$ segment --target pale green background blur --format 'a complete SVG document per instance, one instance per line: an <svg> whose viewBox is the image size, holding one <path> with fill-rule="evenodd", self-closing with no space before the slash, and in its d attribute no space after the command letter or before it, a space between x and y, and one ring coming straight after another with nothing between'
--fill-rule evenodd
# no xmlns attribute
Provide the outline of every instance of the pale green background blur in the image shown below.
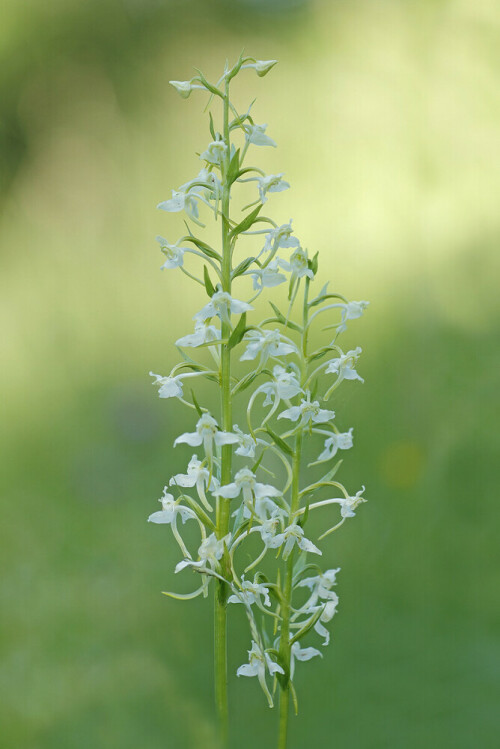
<svg viewBox="0 0 500 749"><path fill-rule="evenodd" d="M200 168L196 155L209 141L203 97L179 98L166 82L189 77L194 64L214 78L243 48L260 59L278 58L281 64L263 80L242 74L236 98L241 107L256 95L255 115L280 146L255 152L266 172L285 171L293 189L270 200L272 214L280 223L293 217L296 230L308 249L321 251L320 277L352 299L370 299L369 312L353 325L346 342L364 347L359 369L367 383L346 383L335 407L345 426L355 426L355 449L345 457L341 478L354 491L365 483L370 501L326 546L325 563L343 567L338 586L341 604L325 659L302 665L297 680L302 714L292 722L290 747L497 749L500 667L498 500L497 492L498 436L500 173L500 4L495 0L336 0L322 2L173 0L3 0L0 36L1 236L2 399L1 630L0 721L4 749L186 749L215 746L211 681L211 617L207 602L173 603L159 592L181 583L170 571L178 556L166 530L145 523L168 477L184 465L187 452L171 457L172 438L187 428L180 408L158 399L146 372L166 372L177 356L171 342L191 330L191 317L203 301L177 273L161 273L156 233L175 239L178 221L154 207ZM233 745L241 749L274 746L276 715L270 712L256 683L233 676L249 645L243 618L234 613L230 654Z"/></svg>

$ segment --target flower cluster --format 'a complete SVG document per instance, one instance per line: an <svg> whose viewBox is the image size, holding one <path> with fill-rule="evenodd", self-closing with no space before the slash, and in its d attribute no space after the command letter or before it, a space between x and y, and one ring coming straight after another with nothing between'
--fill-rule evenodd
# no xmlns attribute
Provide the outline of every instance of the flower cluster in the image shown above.
<svg viewBox="0 0 500 749"><path fill-rule="evenodd" d="M348 300L324 286L314 297L312 290L318 271L318 255L311 256L294 233L291 220L281 224L260 213L273 194L290 188L282 173L269 175L244 161L253 147L275 147L266 125L255 122L249 111L240 115L229 98L229 82L245 68L264 76L276 63L241 56L234 68L227 68L218 83L209 83L201 73L189 81L170 82L183 98L200 89L222 103L223 123L219 133L210 114L210 142L200 150L203 167L196 177L181 186L157 207L166 212L183 212L189 222L202 227L202 209L221 221L222 245L214 248L191 231L173 242L157 237L168 273L186 273L204 288L208 298L193 315L194 331L176 340L184 358L167 376L151 373L161 399L177 398L189 409L185 429L173 442L186 461L185 471L171 476L160 500L162 509L149 516L150 522L169 525L181 553L175 572L189 571L199 577L193 592L166 594L181 599L203 595L214 586L217 606L242 609L249 621L251 645L246 663L237 669L238 676L257 677L271 707L277 684L283 693L293 688L296 663L323 655L318 648L303 642L311 639L322 648L330 642L329 624L337 611L338 597L334 589L339 568L322 570L318 563L326 548L321 541L351 518L364 499L364 488L352 496L335 477L341 461L335 458L353 446L353 429L341 426L344 417L327 402L344 380L349 388L364 381L356 370L362 349L342 350L338 339L365 310L368 302ZM286 282L289 296L283 311L271 301L272 315L259 322L255 317L253 301L263 293ZM249 183L255 198L242 216L230 215L231 196L241 183ZM187 381L197 383L201 377L213 388L213 399L204 406L205 395L191 398L183 392ZM307 529L308 520L315 511L335 514L318 540ZM316 460L304 466L304 443L317 441ZM243 430L234 421L233 410L247 415ZM264 574L259 566L266 556L266 571L274 565L274 578ZM239 259L236 254L246 242L250 248ZM188 257L195 262L190 272L185 268ZM326 336L314 324L321 319ZM313 351L311 341L321 342Z"/></svg>

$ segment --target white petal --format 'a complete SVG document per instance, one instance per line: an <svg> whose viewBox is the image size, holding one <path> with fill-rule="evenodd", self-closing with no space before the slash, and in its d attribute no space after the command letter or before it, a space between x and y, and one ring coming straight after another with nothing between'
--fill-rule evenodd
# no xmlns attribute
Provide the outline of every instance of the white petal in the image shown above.
<svg viewBox="0 0 500 749"><path fill-rule="evenodd" d="M324 423L334 419L335 415L334 411L324 409L320 409L317 414L313 414L312 420L316 423Z"/></svg>
<svg viewBox="0 0 500 749"><path fill-rule="evenodd" d="M230 309L232 313L236 314L240 314L244 312L253 310L254 308L249 304L236 299L231 299L230 305Z"/></svg>
<svg viewBox="0 0 500 749"><path fill-rule="evenodd" d="M191 566L191 562L186 560L183 560L176 565L175 569L175 573L177 573L189 566Z"/></svg>
<svg viewBox="0 0 500 749"><path fill-rule="evenodd" d="M185 196L183 193L172 190L172 198L166 201L161 202L156 208L169 212L178 212L184 209L185 200Z"/></svg>
<svg viewBox="0 0 500 749"><path fill-rule="evenodd" d="M193 487L196 482L196 476L191 476L183 474L178 474L171 478L169 483L171 486L175 485L183 487Z"/></svg>
<svg viewBox="0 0 500 749"><path fill-rule="evenodd" d="M198 446L202 444L202 437L196 432L194 433L185 433L181 435L175 440L174 445L175 446L182 443L187 444L191 446Z"/></svg>
<svg viewBox="0 0 500 749"><path fill-rule="evenodd" d="M244 664L238 668L237 672L237 676L245 676L252 677L258 675L259 668L257 663L253 665L249 664Z"/></svg>
<svg viewBox="0 0 500 749"><path fill-rule="evenodd" d="M227 432L223 432L217 431L214 438L216 444L219 446L231 444L235 444L239 442L238 436L232 433Z"/></svg>
<svg viewBox="0 0 500 749"><path fill-rule="evenodd" d="M270 538L266 541L266 545L270 548L276 548L280 547L283 543L285 539L285 537L283 533L279 533L281 534L276 534L275 536Z"/></svg>
<svg viewBox="0 0 500 749"><path fill-rule="evenodd" d="M282 356L294 353L297 351L295 346L284 342L280 342L275 352L275 356Z"/></svg>
<svg viewBox="0 0 500 749"><path fill-rule="evenodd" d="M322 555L322 551L317 548L311 541L306 538L302 538L297 541L299 547L303 550L308 552L317 554Z"/></svg>
<svg viewBox="0 0 500 749"><path fill-rule="evenodd" d="M329 644L330 639L330 635L329 631L325 628L319 620L314 624L314 629L320 636L324 638L323 646L324 645L325 646Z"/></svg>
<svg viewBox="0 0 500 749"><path fill-rule="evenodd" d="M258 483L256 483L254 490L255 495L256 499L264 498L266 497L281 496L282 493L276 488L271 485L267 485Z"/></svg>
<svg viewBox="0 0 500 749"><path fill-rule="evenodd" d="M151 514L148 518L148 522L152 522L158 524L168 524L172 522L173 517L173 513L170 511L165 511L161 510Z"/></svg>
<svg viewBox="0 0 500 749"><path fill-rule="evenodd" d="M283 412L278 416L278 419L285 418L289 419L293 421L297 421L301 414L301 410L299 406L295 406Z"/></svg>
<svg viewBox="0 0 500 749"><path fill-rule="evenodd" d="M305 648L301 649L300 647L296 648L295 647L298 643L294 643L294 655L297 660L303 661L307 661L316 656L322 657L322 653L318 650L316 648L310 647Z"/></svg>
<svg viewBox="0 0 500 749"><path fill-rule="evenodd" d="M220 496L224 498L231 499L236 498L240 493L240 488L235 482L230 484L226 485L219 488L213 492L214 496Z"/></svg>
<svg viewBox="0 0 500 749"><path fill-rule="evenodd" d="M183 523L188 519L196 519L196 515L193 510L187 507L181 506L177 506L177 510L181 517Z"/></svg>
<svg viewBox="0 0 500 749"><path fill-rule="evenodd" d="M279 673L284 674L284 671L282 667L277 663L271 659L267 653L265 655L268 668L270 674L272 675L276 673Z"/></svg>

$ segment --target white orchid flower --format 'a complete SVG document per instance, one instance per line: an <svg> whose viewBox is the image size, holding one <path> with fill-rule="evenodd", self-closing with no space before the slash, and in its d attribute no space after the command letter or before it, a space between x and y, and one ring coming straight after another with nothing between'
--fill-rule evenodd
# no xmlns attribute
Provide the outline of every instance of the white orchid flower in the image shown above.
<svg viewBox="0 0 500 749"><path fill-rule="evenodd" d="M327 570L319 575L305 578L298 582L296 587L307 587L311 592L311 597L305 606L308 607L316 605L318 599L329 600L334 600L337 596L331 589L336 583L336 576L341 568L336 568Z"/></svg>
<svg viewBox="0 0 500 749"><path fill-rule="evenodd" d="M148 518L148 522L152 522L158 524L172 524L176 523L177 516L180 515L181 519L184 524L187 519L197 519L194 511L189 508L179 504L179 500L175 500L172 494L168 493L168 487L164 487L163 496L158 500L162 505L162 510L152 513Z"/></svg>
<svg viewBox="0 0 500 749"><path fill-rule="evenodd" d="M262 367L269 358L276 358L298 352L295 345L281 335L278 328L270 331L251 330L247 332L243 340L247 343L246 349L239 361L255 360L259 354L260 355Z"/></svg>
<svg viewBox="0 0 500 749"><path fill-rule="evenodd" d="M325 374L334 373L338 375L340 379L351 380L358 380L364 383L364 379L359 376L354 367L362 351L361 347L356 347L356 349L348 351L346 354L342 354L341 356L330 361L327 368L325 370Z"/></svg>
<svg viewBox="0 0 500 749"><path fill-rule="evenodd" d="M268 497L260 497L255 499L254 505L251 509L245 506L243 512L243 516L246 520L251 517L255 517L262 523L273 517L281 517L282 511L272 499ZM233 514L236 515L238 511L237 509Z"/></svg>
<svg viewBox="0 0 500 749"><path fill-rule="evenodd" d="M273 707L273 701L266 682L266 670L272 677L277 673L285 674L282 667L279 664L272 660L268 653L261 649L254 640L252 642L252 649L248 651L249 663L241 666L237 669L237 676L245 676L250 677L257 676L260 684L268 700L269 707Z"/></svg>
<svg viewBox="0 0 500 749"><path fill-rule="evenodd" d="M161 252L165 255L166 259L165 263L161 266L161 269L170 269L182 266L184 261L184 252L188 251L188 248L180 247L176 244L170 244L163 236L157 236L156 241L160 244Z"/></svg>
<svg viewBox="0 0 500 749"><path fill-rule="evenodd" d="M239 440L238 436L229 432L219 431L216 420L208 413L204 413L197 422L196 431L192 433L185 433L181 435L175 440L174 445L181 444L187 444L191 446L204 446L205 453L211 466L213 453L213 445L220 447L224 445L233 444L237 443Z"/></svg>
<svg viewBox="0 0 500 749"><path fill-rule="evenodd" d="M179 398L183 397L183 388L180 375L172 377L159 375L149 371L149 376L156 378L153 384L156 385L160 384L159 393L159 398L165 398L175 397Z"/></svg>
<svg viewBox="0 0 500 749"><path fill-rule="evenodd" d="M261 596L263 599L264 605L271 606L268 589L264 584L260 584L257 582L255 576L253 582L245 580L244 575L241 576L241 591L239 591L228 598L228 603L244 603L250 606L255 603L261 603Z"/></svg>
<svg viewBox="0 0 500 749"><path fill-rule="evenodd" d="M243 516L246 520L252 517L257 518L260 523L263 523L269 519L276 517L280 519L282 512L281 508L271 499L268 497L255 498L254 504L251 509L245 505L243 509ZM241 508L237 508L231 515L235 516L238 514Z"/></svg>
<svg viewBox="0 0 500 749"><path fill-rule="evenodd" d="M286 418L292 421L296 421L301 420L299 426L303 428L309 425L330 422L335 416L335 412L330 410L321 409L318 401L310 402L310 393L306 390L306 399L302 399L299 406L294 406L287 410L282 412L277 419Z"/></svg>
<svg viewBox="0 0 500 749"><path fill-rule="evenodd" d="M175 500L172 494L168 493L168 489L165 485L162 496L159 500L162 506L162 510L153 513L148 517L148 521L157 524L170 524L173 534L183 553L187 557L191 557L177 529L177 517L180 515L183 524L189 519L197 519L196 514L189 508L179 504L180 500Z"/></svg>
<svg viewBox="0 0 500 749"><path fill-rule="evenodd" d="M353 301L348 303L337 305L343 309L343 316L345 320L356 319L361 317L365 309L368 307L369 303L368 301Z"/></svg>
<svg viewBox="0 0 500 749"><path fill-rule="evenodd" d="M352 448L353 444L352 434L353 430L351 427L348 432L334 434L325 440L324 449L317 459L317 462L321 462L326 461L334 457L339 449L344 450Z"/></svg>
<svg viewBox="0 0 500 749"><path fill-rule="evenodd" d="M229 533L224 538L218 539L214 532L203 540L198 550L199 560L195 562L189 559L185 559L176 565L175 572L177 573L187 567L198 568L205 568L208 564L214 571L219 568L219 562L223 555L225 545L228 545L231 537Z"/></svg>
<svg viewBox="0 0 500 749"><path fill-rule="evenodd" d="M195 178L181 185L179 189L182 192L188 192L204 198L210 198L217 197L221 190L221 183L216 174L205 167L203 167Z"/></svg>
<svg viewBox="0 0 500 749"><path fill-rule="evenodd" d="M281 496L281 492L276 488L271 485L263 484L256 481L255 475L249 468L243 468L236 473L234 482L220 487L213 492L214 496L219 496L228 499L233 499L242 494L243 500L248 506L252 505L254 498L259 499L264 497Z"/></svg>
<svg viewBox="0 0 500 749"><path fill-rule="evenodd" d="M249 434L244 433L237 425L233 425L233 432L238 436L239 444L238 448L235 450L235 454L245 457L255 457L255 450L257 446L257 441Z"/></svg>
<svg viewBox="0 0 500 749"><path fill-rule="evenodd" d="M303 392L298 381L295 373L288 371L280 365L276 365L273 369L274 380L265 383L258 388L258 391L267 394L263 404L265 406L272 404L277 405L281 399L287 400L294 397L300 393Z"/></svg>
<svg viewBox="0 0 500 749"><path fill-rule="evenodd" d="M195 324L195 332L180 338L176 341L176 345L182 347L195 347L200 346L212 341L216 343L220 340L221 336L220 330L212 325L207 325L203 322L199 322Z"/></svg>
<svg viewBox="0 0 500 749"><path fill-rule="evenodd" d="M203 307L201 311L196 314L193 318L196 322L203 322L217 315L223 322L230 323L229 314L239 314L255 309L247 303L233 298L229 293L220 290L215 292L208 304Z"/></svg>
<svg viewBox="0 0 500 749"><path fill-rule="evenodd" d="M271 231L266 234L265 243L261 253L282 248L299 247L299 240L291 235L293 231L291 224L292 220L291 218L288 224L284 224L271 230Z"/></svg>
<svg viewBox="0 0 500 749"><path fill-rule="evenodd" d="M246 125L245 127L246 137L249 143L258 146L269 146L276 147L277 145L275 141L266 134L267 124L261 125Z"/></svg>
<svg viewBox="0 0 500 749"><path fill-rule="evenodd" d="M295 670L295 660L303 661L307 661L316 656L322 657L322 653L314 647L301 648L299 642L295 642L291 647L290 660L290 677L293 681Z"/></svg>
<svg viewBox="0 0 500 749"><path fill-rule="evenodd" d="M189 372L174 376L164 376L149 372L149 376L156 378L153 384L156 385L160 385L159 392L159 397L162 398L178 397L179 398L183 397L183 385L182 380L192 377L200 376L202 372Z"/></svg>
<svg viewBox="0 0 500 749"><path fill-rule="evenodd" d="M257 268L247 272L243 275L251 275L253 279L253 286L254 290L260 290L264 288L272 288L286 281L286 276L279 272L279 264L285 262L277 258L276 258L263 268Z"/></svg>
<svg viewBox="0 0 500 749"><path fill-rule="evenodd" d="M198 200L201 200L209 205L207 198L214 197L217 201L220 190L220 183L216 176L204 168L199 173L196 177L180 186L179 190L172 190L172 196L169 200L159 203L157 208L168 212L179 212L184 210L189 217L198 224L199 220Z"/></svg>
<svg viewBox="0 0 500 749"><path fill-rule="evenodd" d="M314 626L314 630L322 637L324 638L323 646L327 646L330 641L330 632L322 625L331 621L337 610L339 600L337 595L333 592L333 597L324 604L322 613Z"/></svg>
<svg viewBox="0 0 500 749"><path fill-rule="evenodd" d="M341 498L337 501L340 505L340 509L342 518L349 518L355 516L355 511L360 504L367 501L366 499L361 496L365 490L364 485L361 490L357 492L355 496L350 496L346 498Z"/></svg>
<svg viewBox="0 0 500 749"><path fill-rule="evenodd" d="M279 259L279 263L281 267L288 271L291 271L292 279L299 279L305 276L311 279L314 279L314 273L308 266L308 254L306 250L299 246L298 246L292 254L290 258L290 262Z"/></svg>
<svg viewBox="0 0 500 749"><path fill-rule="evenodd" d="M341 323L337 329L339 333L344 332L347 328L347 320L357 319L362 316L364 310L368 307L369 303L368 301L351 301L353 302L335 304L330 308L337 308L341 309Z"/></svg>
<svg viewBox="0 0 500 749"><path fill-rule="evenodd" d="M168 212L179 212L185 210L189 217L197 220L199 215L197 200L195 196L181 191L172 190L172 197L168 200L162 202L157 205L158 209Z"/></svg>
<svg viewBox="0 0 500 749"><path fill-rule="evenodd" d="M277 548L284 545L283 554L283 559L286 560L291 553L295 544L304 551L321 555L323 554L310 540L304 537L304 529L296 523L292 523L281 533L275 535L272 539L268 541L267 546L271 548Z"/></svg>
<svg viewBox="0 0 500 749"><path fill-rule="evenodd" d="M207 499L205 493L206 487L212 492L219 487L219 482L215 477L210 475L210 471L202 462L197 459L196 453L192 457L188 465L186 474L177 474L169 480L170 485L176 485L185 488L196 487L197 492L200 499L204 506L211 512L212 508Z"/></svg>
<svg viewBox="0 0 500 749"><path fill-rule="evenodd" d="M276 548L271 544L276 537L278 527L282 525L282 513L277 506L275 511L271 512L269 517L261 518L261 524L256 527L266 548ZM281 545L279 542L277 545Z"/></svg>
<svg viewBox="0 0 500 749"><path fill-rule="evenodd" d="M257 178L260 199L262 203L267 202L267 192L272 193L284 191L290 187L289 183L288 183L282 179L284 173L273 175L268 175L263 177Z"/></svg>
<svg viewBox="0 0 500 749"><path fill-rule="evenodd" d="M220 165L224 159L225 155L227 151L227 145L224 141L220 140L215 140L210 143L205 151L200 155L200 159L204 160L209 163L216 165Z"/></svg>
<svg viewBox="0 0 500 749"><path fill-rule="evenodd" d="M365 486L362 486L362 489L357 492L355 496L342 497L338 498L333 498L329 500L329 503L335 503L340 505L341 516L343 519L353 517L355 516L355 511L360 504L366 502L367 500L361 496L365 490Z"/></svg>

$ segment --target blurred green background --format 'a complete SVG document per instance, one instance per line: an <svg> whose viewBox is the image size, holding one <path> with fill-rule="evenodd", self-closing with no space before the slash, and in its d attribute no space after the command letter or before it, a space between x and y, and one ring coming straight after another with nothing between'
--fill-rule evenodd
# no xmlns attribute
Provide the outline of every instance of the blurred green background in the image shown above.
<svg viewBox="0 0 500 749"><path fill-rule="evenodd" d="M338 588L341 604L325 659L304 664L297 677L302 714L292 722L290 747L329 746L347 749L498 748L498 697L500 684L499 543L493 528L497 508L499 320L500 5L494 0L294 0L86 0L3 0L0 36L1 236L2 400L2 582L0 720L5 749L185 749L216 746L211 687L211 617L205 601L173 603L159 593L182 583L170 571L178 556L166 530L145 523L167 479L184 465L186 450L172 458L172 437L187 428L181 407L159 400L146 372L166 372L177 358L172 342L192 329L190 319L201 301L177 273L160 273L156 233L175 239L176 220L154 208L200 168L196 155L209 142L203 96L182 101L166 82L189 77L195 64L212 78L244 48L259 59L278 58L281 64L263 81L249 73L239 78L237 101L242 105L256 96L255 115L280 146L255 152L266 172L285 171L293 189L272 199L270 213L281 223L293 216L297 235L321 257L320 277L350 298L372 301L366 316L351 327L346 343L364 347L359 369L367 383L345 383L335 404L344 427L355 426L355 450L345 456L341 477L353 492L366 483L369 502L329 543L324 563L342 567ZM240 749L274 746L276 719L253 680L234 678L249 644L243 617L233 611L231 655L232 743Z"/></svg>

